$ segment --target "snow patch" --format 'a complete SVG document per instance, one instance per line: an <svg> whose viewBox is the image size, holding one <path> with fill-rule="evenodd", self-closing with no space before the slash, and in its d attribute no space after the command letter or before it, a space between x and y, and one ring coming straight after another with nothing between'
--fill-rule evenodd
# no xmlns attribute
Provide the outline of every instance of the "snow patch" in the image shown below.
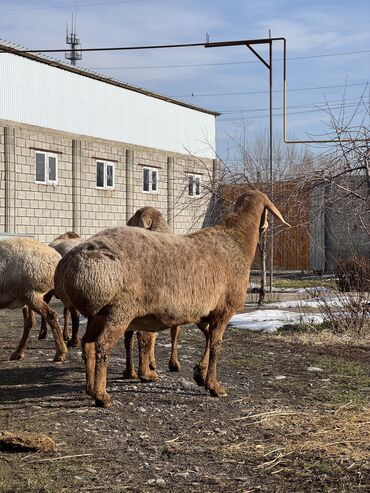
<svg viewBox="0 0 370 493"><path fill-rule="evenodd" d="M228 326L237 328L241 328L253 331L272 333L277 331L277 329L287 324L319 324L323 322L323 317L317 314L290 312L282 310L257 310L252 312L237 314L230 319Z"/></svg>

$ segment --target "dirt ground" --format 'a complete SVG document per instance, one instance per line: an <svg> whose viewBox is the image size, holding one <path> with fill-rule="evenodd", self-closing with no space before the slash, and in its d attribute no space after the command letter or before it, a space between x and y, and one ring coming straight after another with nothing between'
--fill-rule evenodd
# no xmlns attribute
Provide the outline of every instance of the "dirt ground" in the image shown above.
<svg viewBox="0 0 370 493"><path fill-rule="evenodd" d="M160 334L157 353L160 381L156 384L143 384L137 381L125 381L122 377L125 361L122 341L115 349L110 364L108 386L115 403L108 410L96 408L84 392L84 371L79 349L71 349L64 364L53 363L53 343L50 333L46 341L37 341L37 329L33 334L25 359L19 362L7 361L21 335L21 310L0 312L0 430L44 432L57 442L57 452L53 454L0 452L0 493L109 492L251 492L282 493L333 492L350 493L370 491L370 433L369 392L370 347L364 343L353 344L332 338L312 335L265 335L229 328L225 334L219 377L229 390L228 398L214 399L192 381L192 367L201 354L203 342L201 333L190 326L182 331L180 351L182 370L174 375L167 370L169 351L169 333Z"/></svg>

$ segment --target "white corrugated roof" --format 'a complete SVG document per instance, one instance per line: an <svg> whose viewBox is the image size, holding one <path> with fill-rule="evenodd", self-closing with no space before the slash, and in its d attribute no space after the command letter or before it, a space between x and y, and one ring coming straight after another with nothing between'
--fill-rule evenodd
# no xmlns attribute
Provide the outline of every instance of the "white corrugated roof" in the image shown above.
<svg viewBox="0 0 370 493"><path fill-rule="evenodd" d="M29 53L27 48L17 44L4 40L0 39L0 55L2 51L15 54L24 57L71 72L119 87L136 92L174 104L189 108L198 111L216 116L220 116L220 113L199 106L193 105L187 102L152 91L147 90L138 86L132 84L126 83L112 77L107 76L91 70L74 66L41 53Z"/></svg>

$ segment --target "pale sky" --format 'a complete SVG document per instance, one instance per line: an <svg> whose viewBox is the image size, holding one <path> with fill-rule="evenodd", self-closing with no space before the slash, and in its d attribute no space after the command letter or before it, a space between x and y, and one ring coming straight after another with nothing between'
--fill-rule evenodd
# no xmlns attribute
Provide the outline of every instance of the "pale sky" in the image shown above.
<svg viewBox="0 0 370 493"><path fill-rule="evenodd" d="M334 110L345 96L346 111L350 114L364 92L369 102L370 32L370 0L300 0L111 0L47 0L0 1L0 38L33 49L64 48L66 23L71 20L71 13L77 14L77 33L84 47L104 47L205 42L207 32L211 41L220 41L268 37L269 28L273 37L287 37L288 47L288 130L290 138L307 138L309 134L323 134L328 117L320 108L327 100ZM80 66L93 69L100 73L221 112L217 125L218 151L224 158L233 141L229 136L237 135L245 124L250 134L268 127L268 71L245 46L213 49L192 48L127 52L84 53ZM281 133L282 79L281 44L274 45L274 115L274 129ZM266 58L267 50L258 48ZM55 53L55 59L63 56Z"/></svg>

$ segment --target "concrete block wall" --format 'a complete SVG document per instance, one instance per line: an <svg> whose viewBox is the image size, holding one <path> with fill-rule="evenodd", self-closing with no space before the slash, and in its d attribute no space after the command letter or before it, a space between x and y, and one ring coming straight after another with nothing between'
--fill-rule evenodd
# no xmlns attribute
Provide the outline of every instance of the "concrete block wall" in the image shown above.
<svg viewBox="0 0 370 493"><path fill-rule="evenodd" d="M5 134L4 136L5 128L2 126L0 126L0 212L1 210L0 217L0 231L5 231L5 151L4 146Z"/></svg>
<svg viewBox="0 0 370 493"><path fill-rule="evenodd" d="M30 234L41 241L48 242L68 230L74 230L85 238L103 229L125 224L128 218L138 208L148 205L158 208L166 218L173 218L173 229L177 234L200 228L210 199L209 189L212 178L213 159L196 160L192 157L154 149L61 132L13 122L0 121L0 231L19 234ZM54 153L58 156L58 181L56 185L35 183L35 155L37 150ZM96 184L96 159L113 162L115 181L114 189L97 189ZM143 166L153 167L159 171L158 193L143 193ZM201 197L194 198L188 197L188 172L201 173L203 193ZM130 163L130 154L134 159Z"/></svg>
<svg viewBox="0 0 370 493"><path fill-rule="evenodd" d="M184 234L193 230L199 229L203 226L204 217L211 199L211 190L213 167L214 164L212 160L196 159L192 156L184 156L176 160L174 172L174 232L177 234ZM189 197L188 192L188 176L190 173L199 174L201 177L201 192L200 196Z"/></svg>
<svg viewBox="0 0 370 493"><path fill-rule="evenodd" d="M135 210L140 207L146 206L151 206L160 210L165 218L167 214L167 155L158 151L152 151L142 148L140 149L134 149L133 178L133 204L137 204L139 207L134 207ZM143 168L146 166L157 170L158 174L157 193L153 193L143 192Z"/></svg>
<svg viewBox="0 0 370 493"><path fill-rule="evenodd" d="M32 129L21 126L16 127L5 127L5 139L8 132L9 154L6 161L5 156L1 163L2 168L10 167L10 173L2 182L2 188L10 189L10 195L1 210L2 222L5 217L5 223L0 224L5 232L21 234L27 233L33 235L41 241L47 242L64 230L72 229L71 218L72 207L71 200L72 180L70 164L71 160L71 147L68 139L64 136ZM55 153L58 157L58 186L35 183L35 158L36 150Z"/></svg>
<svg viewBox="0 0 370 493"><path fill-rule="evenodd" d="M125 225L126 221L125 189L126 177L126 166L125 149L116 144L89 140L81 140L81 183L80 187L81 201L81 235L85 237L96 233L106 228ZM97 159L113 163L114 167L114 189L100 189L96 187L96 163Z"/></svg>

